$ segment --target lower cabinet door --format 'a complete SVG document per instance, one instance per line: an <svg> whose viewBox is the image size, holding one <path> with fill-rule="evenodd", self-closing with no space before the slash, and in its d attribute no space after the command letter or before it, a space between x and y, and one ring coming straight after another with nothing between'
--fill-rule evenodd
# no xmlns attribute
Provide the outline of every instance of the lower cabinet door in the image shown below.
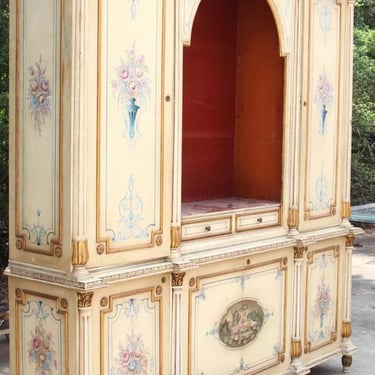
<svg viewBox="0 0 375 375"><path fill-rule="evenodd" d="M338 336L339 324L339 313L341 309L341 301L339 293L339 285L341 264L340 255L340 246L335 244L331 244L324 247L317 247L307 253L306 276L306 299L305 304L306 308L305 313L304 353L307 361L311 358L315 358L320 356L322 351L329 353L329 347L339 346Z"/></svg>
<svg viewBox="0 0 375 375"><path fill-rule="evenodd" d="M101 290L97 301L100 305L100 350L97 354L100 358L101 370L100 374L160 374L168 372L170 358L168 353L169 347L169 334L170 330L169 323L169 274L157 276L112 284L106 291Z"/></svg>
<svg viewBox="0 0 375 375"><path fill-rule="evenodd" d="M217 272L211 266L206 272L200 268L200 274L194 278L190 278L189 303L189 374L224 375L243 373L255 373L276 367L279 373L283 367L287 368L290 362L286 361L288 298L288 264L290 260L286 251L284 255L280 252L272 259L254 256L251 260L244 260L244 265L232 268L226 268L224 264L219 264Z"/></svg>

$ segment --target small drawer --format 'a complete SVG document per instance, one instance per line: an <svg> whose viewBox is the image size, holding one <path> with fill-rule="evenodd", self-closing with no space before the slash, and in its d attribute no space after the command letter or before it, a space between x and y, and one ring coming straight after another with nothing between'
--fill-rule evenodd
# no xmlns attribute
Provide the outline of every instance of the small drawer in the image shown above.
<svg viewBox="0 0 375 375"><path fill-rule="evenodd" d="M238 215L236 217L236 232L251 230L272 226L280 225L280 210L275 210L277 211L261 212L248 214Z"/></svg>
<svg viewBox="0 0 375 375"><path fill-rule="evenodd" d="M207 237L225 234L232 233L231 217L227 217L223 218L210 220L198 221L182 224L182 240L187 240Z"/></svg>

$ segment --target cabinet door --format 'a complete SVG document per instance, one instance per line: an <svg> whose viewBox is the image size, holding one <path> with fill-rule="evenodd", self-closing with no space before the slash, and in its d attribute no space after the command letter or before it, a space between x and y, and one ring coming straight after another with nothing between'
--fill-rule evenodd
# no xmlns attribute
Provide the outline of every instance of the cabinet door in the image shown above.
<svg viewBox="0 0 375 375"><path fill-rule="evenodd" d="M127 280L121 283L112 284L108 290L102 290L96 294L96 311L100 311L100 345L96 346L97 353L101 360L101 374L157 374L168 373L169 359L169 308L170 304L168 283L170 276L166 274L147 278L141 278L137 280Z"/></svg>
<svg viewBox="0 0 375 375"><path fill-rule="evenodd" d="M286 357L287 317L288 311L287 307L288 291L288 257L289 252L280 253L272 259L257 259L252 266L233 268L221 264L215 271L212 267L209 273L202 268L200 276L190 278L189 309L189 374L217 374L254 373L273 368L280 372L289 365Z"/></svg>
<svg viewBox="0 0 375 375"><path fill-rule="evenodd" d="M339 211L337 207L340 187L338 183L340 154L339 153L340 102L342 97L340 80L341 76L340 72L342 29L342 6L339 2L326 0L308 2L308 15L305 35L309 36L307 41L308 47L306 57L306 69L308 78L306 84L306 144L304 202L304 219L310 227L327 223L332 223L338 220Z"/></svg>
<svg viewBox="0 0 375 375"><path fill-rule="evenodd" d="M142 1L100 0L98 14L99 21L98 60L98 136L97 207L97 242L106 253L120 252L127 250L156 248L154 252L146 251L143 256L137 255L137 259L164 256L169 250L168 212L170 192L169 174L171 169L167 167L168 147L166 140L170 139L170 122L167 117L170 110L169 89L165 71L170 68L166 45L171 33L168 27L168 1Z"/></svg>
<svg viewBox="0 0 375 375"><path fill-rule="evenodd" d="M339 325L338 322L341 303L339 296L339 282L341 266L340 265L340 246L329 246L329 247L318 249L311 251L308 256L306 286L305 337L305 347L304 351L307 356L309 353L332 344L337 347L340 343L337 341Z"/></svg>

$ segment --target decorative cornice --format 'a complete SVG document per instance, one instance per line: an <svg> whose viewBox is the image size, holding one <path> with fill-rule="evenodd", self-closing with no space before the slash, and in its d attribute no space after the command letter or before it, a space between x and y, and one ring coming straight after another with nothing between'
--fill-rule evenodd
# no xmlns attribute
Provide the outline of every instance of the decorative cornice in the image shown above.
<svg viewBox="0 0 375 375"><path fill-rule="evenodd" d="M72 260L71 258L72 265L76 266L81 265L86 265L88 261L89 257L88 246L88 241L86 240L73 240L72 243Z"/></svg>
<svg viewBox="0 0 375 375"><path fill-rule="evenodd" d="M93 292L80 292L76 294L78 295L77 296L78 308L87 308L92 306L92 298L94 294Z"/></svg>
<svg viewBox="0 0 375 375"><path fill-rule="evenodd" d="M179 287L183 285L183 280L186 273L184 272L172 272L172 287Z"/></svg>

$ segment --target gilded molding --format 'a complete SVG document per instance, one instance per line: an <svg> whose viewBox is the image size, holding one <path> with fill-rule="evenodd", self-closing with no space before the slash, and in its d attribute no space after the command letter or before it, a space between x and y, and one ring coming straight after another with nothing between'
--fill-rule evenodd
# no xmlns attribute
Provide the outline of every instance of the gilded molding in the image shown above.
<svg viewBox="0 0 375 375"><path fill-rule="evenodd" d="M72 242L72 257L71 262L72 260L72 265L86 265L88 261L89 257L88 248L88 241L86 240L82 240L78 241L74 240Z"/></svg>
<svg viewBox="0 0 375 375"><path fill-rule="evenodd" d="M172 287L178 287L183 285L183 280L186 273L184 272L173 272L172 275Z"/></svg>
<svg viewBox="0 0 375 375"><path fill-rule="evenodd" d="M344 201L342 202L341 203L341 217L344 219L349 219L351 215L351 203L349 202Z"/></svg>
<svg viewBox="0 0 375 375"><path fill-rule="evenodd" d="M349 322L343 322L342 325L342 337L350 337L352 334L352 324L349 320Z"/></svg>
<svg viewBox="0 0 375 375"><path fill-rule="evenodd" d="M80 292L78 293L77 294L78 308L84 308L91 307L92 305L92 298L94 294L93 292Z"/></svg>
<svg viewBox="0 0 375 375"><path fill-rule="evenodd" d="M308 251L307 250L307 246L297 246L295 247L294 248L294 259L302 259L303 257L304 252Z"/></svg>
<svg viewBox="0 0 375 375"><path fill-rule="evenodd" d="M194 287L196 283L196 281L195 277L191 277L193 278L190 278L189 282L189 286L192 287Z"/></svg>
<svg viewBox="0 0 375 375"><path fill-rule="evenodd" d="M96 250L96 251L98 255L102 255L105 251L105 245L102 243L98 244L97 243Z"/></svg>
<svg viewBox="0 0 375 375"><path fill-rule="evenodd" d="M297 358L301 357L302 353L302 345L301 340L296 340L292 339L291 346L291 357L293 358Z"/></svg>
<svg viewBox="0 0 375 375"><path fill-rule="evenodd" d="M180 247L181 243L181 227L179 226L173 226L175 227L171 227L171 247L172 249L176 249Z"/></svg>
<svg viewBox="0 0 375 375"><path fill-rule="evenodd" d="M16 248L19 250L23 250L24 246L23 241L21 239L17 239L19 240L16 240Z"/></svg>
<svg viewBox="0 0 375 375"><path fill-rule="evenodd" d="M57 246L54 251L56 257L61 257L62 255L62 248L61 246Z"/></svg>
<svg viewBox="0 0 375 375"><path fill-rule="evenodd" d="M102 307L106 307L108 304L108 298L106 297L102 297L100 301L101 308Z"/></svg>
<svg viewBox="0 0 375 375"><path fill-rule="evenodd" d="M67 299L63 298L60 301L60 305L61 309L66 310L68 308L69 304Z"/></svg>
<svg viewBox="0 0 375 375"><path fill-rule="evenodd" d="M287 221L289 229L293 228L297 228L299 224L299 210L295 208L290 208L288 211L288 217Z"/></svg>
<svg viewBox="0 0 375 375"><path fill-rule="evenodd" d="M330 214L334 216L334 214L335 216L337 211L336 204L333 204L331 205L330 206Z"/></svg>
<svg viewBox="0 0 375 375"><path fill-rule="evenodd" d="M155 242L156 246L161 246L163 243L163 239L161 235L157 236L156 235Z"/></svg>
<svg viewBox="0 0 375 375"><path fill-rule="evenodd" d="M23 295L23 292L21 288L16 288L15 293L16 297L18 300L22 299Z"/></svg>

